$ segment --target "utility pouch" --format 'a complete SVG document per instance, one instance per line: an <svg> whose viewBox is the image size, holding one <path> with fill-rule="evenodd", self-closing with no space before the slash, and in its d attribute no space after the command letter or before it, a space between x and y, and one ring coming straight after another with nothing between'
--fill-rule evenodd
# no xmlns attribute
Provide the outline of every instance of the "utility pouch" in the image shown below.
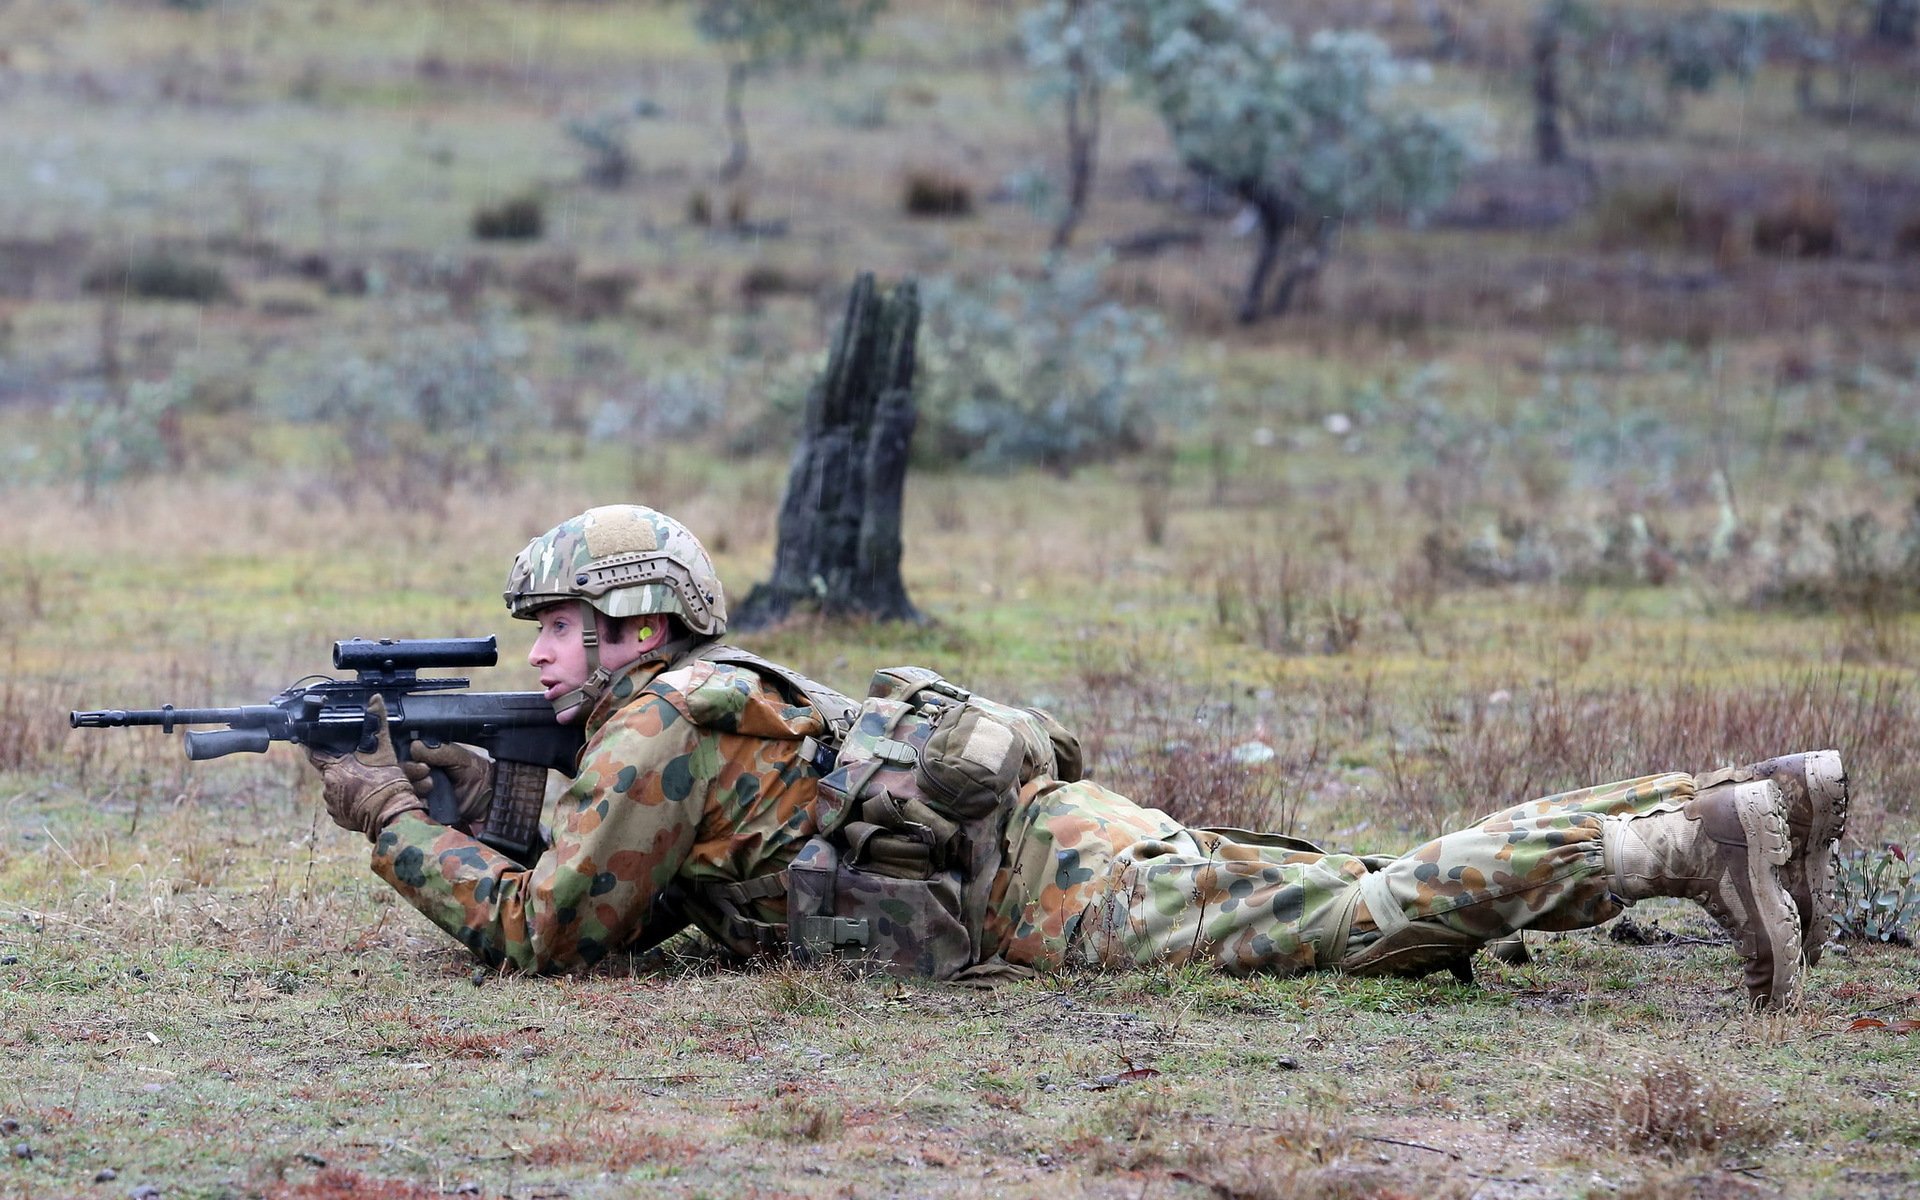
<svg viewBox="0 0 1920 1200"><path fill-rule="evenodd" d="M942 872L925 879L898 878L848 867L830 841L814 837L788 867L788 939L794 959L801 962L836 960L873 966L892 973L946 979L973 964L972 943L960 914L961 888L956 872Z"/></svg>
<svg viewBox="0 0 1920 1200"><path fill-rule="evenodd" d="M819 786L813 814L819 834L789 870L789 939L798 955L852 957L875 963L894 973L951 978L993 957L993 948L982 943L992 884L1003 860L1005 824L1022 785L1035 777L1078 777L1080 753L1076 738L1042 711L1005 706L976 696L922 667L879 670ZM866 942L856 942L856 926L822 922L861 922Z"/></svg>

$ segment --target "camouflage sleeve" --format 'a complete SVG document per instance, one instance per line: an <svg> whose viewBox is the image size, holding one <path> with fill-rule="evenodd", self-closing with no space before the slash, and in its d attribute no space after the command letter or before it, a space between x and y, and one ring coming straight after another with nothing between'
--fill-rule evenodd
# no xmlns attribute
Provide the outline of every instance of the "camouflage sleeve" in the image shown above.
<svg viewBox="0 0 1920 1200"><path fill-rule="evenodd" d="M562 971L591 964L639 934L653 900L673 879L699 835L708 784L714 776L715 742L663 700L650 695L618 711L590 740L574 783L556 803L554 844L530 870L463 834L410 813L389 825L375 844L372 868L414 906L488 963L535 971Z"/></svg>

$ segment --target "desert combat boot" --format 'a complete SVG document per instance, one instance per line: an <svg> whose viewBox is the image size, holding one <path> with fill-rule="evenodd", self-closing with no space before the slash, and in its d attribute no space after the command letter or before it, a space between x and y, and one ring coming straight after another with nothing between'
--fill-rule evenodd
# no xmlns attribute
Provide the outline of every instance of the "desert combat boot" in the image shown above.
<svg viewBox="0 0 1920 1200"><path fill-rule="evenodd" d="M1785 1004L1796 998L1800 956L1800 933L1796 911L1777 870L1789 857L1787 812L1780 789L1768 778L1722 783L1700 792L1679 810L1607 818L1603 825L1603 854L1615 894L1626 901L1666 895L1697 900L1731 936L1745 963L1744 979L1750 999L1758 1006Z"/></svg>
<svg viewBox="0 0 1920 1200"><path fill-rule="evenodd" d="M1848 780L1840 754L1830 749L1782 756L1701 776L1696 782L1702 791L1718 783L1770 779L1783 795L1792 843L1790 855L1779 873L1794 902L1801 924L1802 958L1809 966L1816 965L1833 930L1834 849L1846 828L1849 799Z"/></svg>

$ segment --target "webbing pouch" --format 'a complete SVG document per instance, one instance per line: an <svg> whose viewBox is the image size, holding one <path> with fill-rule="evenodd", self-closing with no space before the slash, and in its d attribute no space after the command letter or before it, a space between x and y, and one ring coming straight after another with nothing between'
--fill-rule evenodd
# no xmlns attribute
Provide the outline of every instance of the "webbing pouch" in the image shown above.
<svg viewBox="0 0 1920 1200"><path fill-rule="evenodd" d="M893 878L870 870L850 870L827 840L816 837L807 842L788 870L788 938L794 958L802 963L834 959L881 970L893 975L951 979L974 961L972 942L961 916L962 891L957 872L941 871L926 879Z"/></svg>
<svg viewBox="0 0 1920 1200"><path fill-rule="evenodd" d="M975 820L993 813L1017 788L1026 745L1013 728L970 703L942 712L919 760L920 775L930 797L962 820Z"/></svg>
<svg viewBox="0 0 1920 1200"><path fill-rule="evenodd" d="M878 825L859 821L849 823L842 832L847 845L846 860L849 865L901 879L929 879L934 871L934 848L928 841L912 838Z"/></svg>

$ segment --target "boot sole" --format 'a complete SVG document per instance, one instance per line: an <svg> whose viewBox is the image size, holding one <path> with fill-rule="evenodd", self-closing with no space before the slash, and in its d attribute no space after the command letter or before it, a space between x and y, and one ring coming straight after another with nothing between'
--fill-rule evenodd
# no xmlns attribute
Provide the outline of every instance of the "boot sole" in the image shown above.
<svg viewBox="0 0 1920 1200"><path fill-rule="evenodd" d="M1817 965L1833 926L1834 846L1846 831L1849 800L1847 778L1840 755L1833 749L1807 753L1803 765L1811 812L1811 823L1802 854L1801 870L1797 877L1800 890L1790 889L1803 918L1802 951L1808 966Z"/></svg>
<svg viewBox="0 0 1920 1200"><path fill-rule="evenodd" d="M1847 769L1839 758L1839 751L1811 751L1800 756L1799 777L1807 789L1807 831L1799 846L1799 860L1788 860L1789 869L1780 873L1801 919L1801 959L1808 966L1816 966L1834 928L1834 844L1847 834Z"/></svg>
<svg viewBox="0 0 1920 1200"><path fill-rule="evenodd" d="M1802 939L1798 911L1779 877L1779 868L1787 862L1792 847L1783 796L1772 780L1761 780L1734 786L1735 809L1746 837L1746 863L1750 892L1759 911L1750 915L1750 921L1767 940L1771 955L1772 981L1768 994L1753 997L1759 1005L1789 1003L1796 989Z"/></svg>

